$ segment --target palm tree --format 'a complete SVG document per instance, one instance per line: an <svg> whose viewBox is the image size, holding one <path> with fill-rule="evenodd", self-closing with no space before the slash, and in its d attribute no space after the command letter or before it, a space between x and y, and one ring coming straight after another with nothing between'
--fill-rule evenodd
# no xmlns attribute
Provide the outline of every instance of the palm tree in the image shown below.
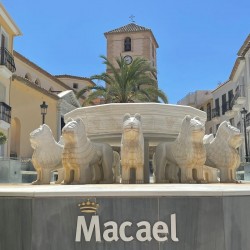
<svg viewBox="0 0 250 250"><path fill-rule="evenodd" d="M164 92L157 88L157 80L152 76L156 73L156 69L151 66L148 61L142 58L137 58L129 65L127 65L123 57L117 58L116 61L119 67L117 68L104 56L100 57L105 60L102 62L107 65L108 71L99 75L95 75L90 78L93 80L100 80L105 82L106 86L97 85L91 87L87 87L81 90L77 94L77 98L84 98L84 105L88 105L92 103L95 99L99 98L103 99L105 103L123 103L146 102L159 102L158 99L159 98L165 103L169 102ZM90 90L94 90L86 97L83 97L85 93Z"/></svg>

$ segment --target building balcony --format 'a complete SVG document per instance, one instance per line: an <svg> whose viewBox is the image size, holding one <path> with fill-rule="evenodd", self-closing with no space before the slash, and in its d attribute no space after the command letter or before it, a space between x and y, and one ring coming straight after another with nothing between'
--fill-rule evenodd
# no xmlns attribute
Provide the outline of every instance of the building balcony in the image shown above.
<svg viewBox="0 0 250 250"><path fill-rule="evenodd" d="M219 123L220 121L220 107L215 107L217 108L212 109L212 121L216 123Z"/></svg>
<svg viewBox="0 0 250 250"><path fill-rule="evenodd" d="M242 105L236 104L234 104L232 109L233 111L238 112L242 109Z"/></svg>
<svg viewBox="0 0 250 250"><path fill-rule="evenodd" d="M5 130L9 128L10 127L11 119L11 107L6 104L7 103L1 102L0 103L0 128L4 129Z"/></svg>
<svg viewBox="0 0 250 250"><path fill-rule="evenodd" d="M0 75L4 76L4 77L9 78L13 75L11 74L16 71L15 63L14 62L14 58L12 54L5 48L0 48Z"/></svg>
<svg viewBox="0 0 250 250"><path fill-rule="evenodd" d="M233 101L234 99L234 104L237 105L244 105L246 101L245 88L245 86L243 85L238 85L236 89L235 90L235 95Z"/></svg>
<svg viewBox="0 0 250 250"><path fill-rule="evenodd" d="M233 109L232 101L229 101L223 104L222 105L222 113L223 113L228 117L233 117L236 113Z"/></svg>
<svg viewBox="0 0 250 250"><path fill-rule="evenodd" d="M237 102L236 101L236 100L240 100L239 97L235 96L231 102L232 109L234 112L238 112L242 109L242 105Z"/></svg>

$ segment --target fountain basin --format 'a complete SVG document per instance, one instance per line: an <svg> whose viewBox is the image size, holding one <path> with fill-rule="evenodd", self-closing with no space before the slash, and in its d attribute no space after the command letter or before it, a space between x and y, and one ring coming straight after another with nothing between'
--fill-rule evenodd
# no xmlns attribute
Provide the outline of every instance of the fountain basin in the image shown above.
<svg viewBox="0 0 250 250"><path fill-rule="evenodd" d="M92 140L108 142L113 145L117 143L120 143L122 130L122 123L124 114L128 113L132 114L139 113L142 118L142 126L144 138L149 140L151 144L157 144L158 141L174 140L178 135L182 121L186 114L192 117L199 116L202 122L205 123L206 119L206 113L202 111L189 106L155 103L114 103L108 104L78 108L66 114L64 117L65 123L71 119L69 118L75 119L79 117L82 118L86 128L87 136Z"/></svg>

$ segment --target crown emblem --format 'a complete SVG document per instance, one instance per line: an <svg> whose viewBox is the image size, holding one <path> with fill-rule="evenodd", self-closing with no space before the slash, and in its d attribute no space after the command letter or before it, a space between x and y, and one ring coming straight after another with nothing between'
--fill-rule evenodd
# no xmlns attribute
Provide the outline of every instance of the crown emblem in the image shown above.
<svg viewBox="0 0 250 250"><path fill-rule="evenodd" d="M80 207L80 211L83 213L96 213L99 207L99 203L98 205L95 201L91 202L88 198L86 202L83 202L77 205Z"/></svg>

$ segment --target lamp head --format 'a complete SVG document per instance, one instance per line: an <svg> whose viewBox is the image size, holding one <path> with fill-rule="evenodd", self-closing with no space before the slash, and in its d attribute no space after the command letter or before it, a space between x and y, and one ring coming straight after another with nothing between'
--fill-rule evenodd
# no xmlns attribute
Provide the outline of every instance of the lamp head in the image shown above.
<svg viewBox="0 0 250 250"><path fill-rule="evenodd" d="M47 110L48 106L44 100L43 102L40 106L41 110L41 114L43 115L47 113Z"/></svg>

